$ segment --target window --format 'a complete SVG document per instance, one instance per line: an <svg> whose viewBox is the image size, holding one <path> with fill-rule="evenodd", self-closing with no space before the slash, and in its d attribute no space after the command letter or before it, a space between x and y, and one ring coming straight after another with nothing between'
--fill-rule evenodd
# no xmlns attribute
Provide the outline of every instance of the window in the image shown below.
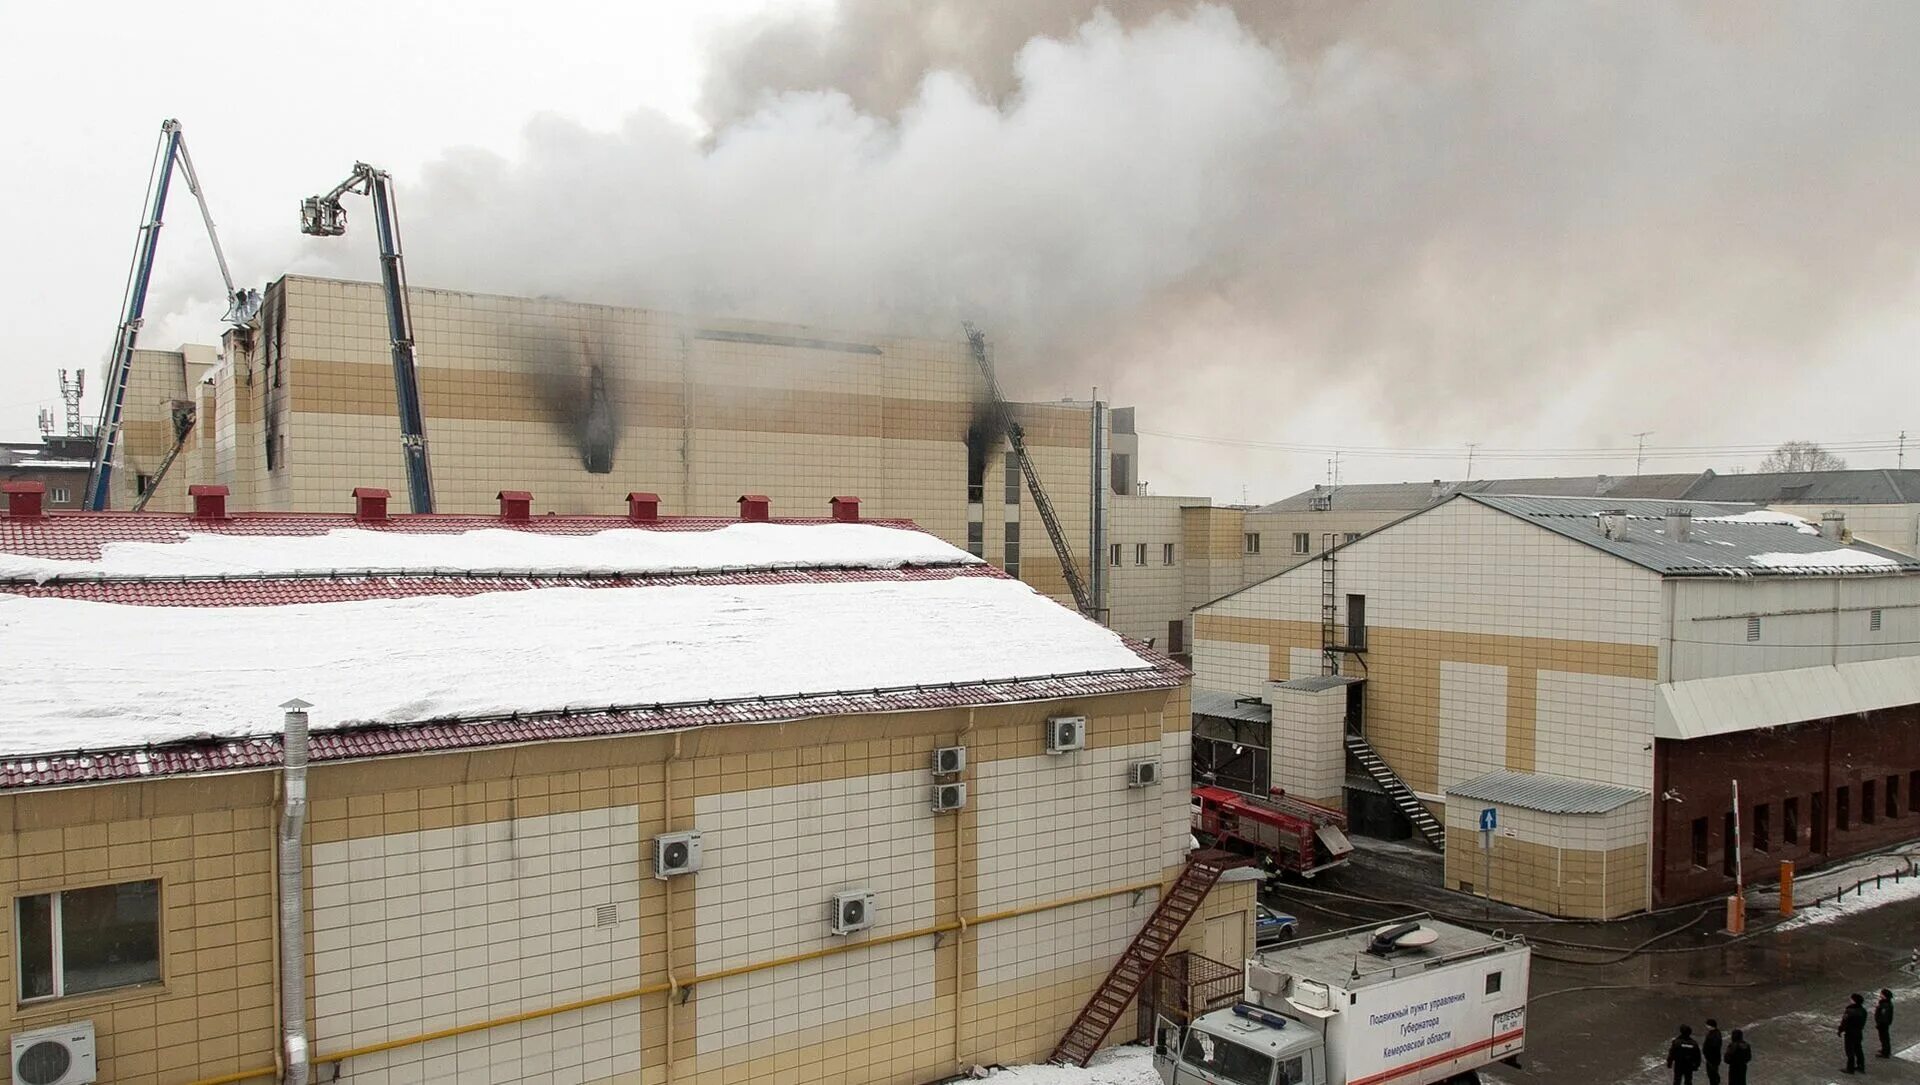
<svg viewBox="0 0 1920 1085"><path fill-rule="evenodd" d="M967 536L967 548L969 553L976 557L984 557L984 523L973 521L968 523Z"/></svg>
<svg viewBox="0 0 1920 1085"><path fill-rule="evenodd" d="M1799 805L1797 797L1787 798L1783 801L1782 842L1786 845L1797 845L1799 841Z"/></svg>
<svg viewBox="0 0 1920 1085"><path fill-rule="evenodd" d="M1020 575L1020 525L1018 521L1005 523L1005 552L1003 566L1008 575L1017 579Z"/></svg>
<svg viewBox="0 0 1920 1085"><path fill-rule="evenodd" d="M1920 769L1909 773L1907 793L1908 797L1908 813L1920 812Z"/></svg>
<svg viewBox="0 0 1920 1085"><path fill-rule="evenodd" d="M1162 546L1162 564L1165 566L1171 566L1175 564L1175 543L1164 543Z"/></svg>
<svg viewBox="0 0 1920 1085"><path fill-rule="evenodd" d="M1276 1085L1302 1085L1306 1080L1304 1072L1304 1056L1295 1056L1280 1063L1276 1080Z"/></svg>
<svg viewBox="0 0 1920 1085"><path fill-rule="evenodd" d="M1134 564L1137 566L1143 566L1147 564L1148 543L1136 543L1134 550Z"/></svg>
<svg viewBox="0 0 1920 1085"><path fill-rule="evenodd" d="M1357 532L1348 532L1343 535L1343 543L1351 543L1356 541L1361 537L1361 533Z"/></svg>
<svg viewBox="0 0 1920 1085"><path fill-rule="evenodd" d="M1877 796L1877 782L1873 780L1866 780L1861 785L1861 798L1860 815L1862 824L1871 824L1876 821L1878 810L1876 802Z"/></svg>
<svg viewBox="0 0 1920 1085"><path fill-rule="evenodd" d="M56 486L49 489L48 497L52 503L59 504L63 504L71 501L71 495L69 487L60 487Z"/></svg>
<svg viewBox="0 0 1920 1085"><path fill-rule="evenodd" d="M19 974L20 1001L47 999L155 982L160 979L159 882L150 880L21 897L17 902L16 930Z"/></svg>
<svg viewBox="0 0 1920 1085"><path fill-rule="evenodd" d="M1122 564L1122 545L1118 543L1114 543L1109 545L1108 562L1109 567L1116 567Z"/></svg>
<svg viewBox="0 0 1920 1085"><path fill-rule="evenodd" d="M153 489L154 483L153 476L148 474L137 474L135 479L136 491L136 495L144 495L148 493Z"/></svg>
<svg viewBox="0 0 1920 1085"><path fill-rule="evenodd" d="M1898 775L1888 775L1885 780L1885 806L1886 816L1890 819L1898 818L1900 814L1899 801L1899 785L1900 781Z"/></svg>
<svg viewBox="0 0 1920 1085"><path fill-rule="evenodd" d="M1771 829L1770 806L1766 804L1754 806L1752 820L1752 836L1754 849L1759 852L1765 852L1771 849Z"/></svg>
<svg viewBox="0 0 1920 1085"><path fill-rule="evenodd" d="M1881 608L1874 608L1870 611L1869 622L1871 631L1877 632L1882 630L1883 620L1883 613Z"/></svg>
<svg viewBox="0 0 1920 1085"><path fill-rule="evenodd" d="M1258 554L1261 552L1260 543L1260 537L1259 533L1246 533L1244 536L1244 552L1248 554Z"/></svg>
<svg viewBox="0 0 1920 1085"><path fill-rule="evenodd" d="M1184 620L1174 620L1169 622L1167 641L1169 655L1178 655L1185 651L1184 635Z"/></svg>
<svg viewBox="0 0 1920 1085"><path fill-rule="evenodd" d="M1131 458L1129 454L1115 453L1110 456L1110 485L1113 493L1121 495L1130 495L1134 489L1131 474Z"/></svg>
<svg viewBox="0 0 1920 1085"><path fill-rule="evenodd" d="M1021 473L1017 454L1009 451L1005 456L1005 484L1004 503L1010 505L1019 505L1020 498Z"/></svg>
<svg viewBox="0 0 1920 1085"><path fill-rule="evenodd" d="M1348 594L1346 598L1347 606L1347 646L1357 650L1365 650L1367 644L1366 597L1361 594Z"/></svg>
<svg viewBox="0 0 1920 1085"><path fill-rule="evenodd" d="M1758 642L1761 637L1761 619L1757 617L1748 617L1746 627L1746 640L1750 642Z"/></svg>
<svg viewBox="0 0 1920 1085"><path fill-rule="evenodd" d="M1485 980L1485 988L1484 993L1488 995L1499 993L1502 988L1503 974L1498 971L1487 973Z"/></svg>
<svg viewBox="0 0 1920 1085"><path fill-rule="evenodd" d="M1272 1057L1221 1037L1190 1029L1181 1060L1190 1066L1205 1069L1214 1079L1236 1085L1267 1085L1272 1076L1274 1065ZM1291 1080L1297 1083L1300 1079L1296 1076Z"/></svg>
<svg viewBox="0 0 1920 1085"><path fill-rule="evenodd" d="M1736 815L1732 810L1723 814L1723 841L1722 872L1725 877L1734 877L1738 851L1736 840L1737 829L1735 821Z"/></svg>
<svg viewBox="0 0 1920 1085"><path fill-rule="evenodd" d="M1297 555L1303 555L1311 552L1311 542L1309 533L1301 532L1295 532L1292 536L1293 553Z"/></svg>
<svg viewBox="0 0 1920 1085"><path fill-rule="evenodd" d="M1693 819L1692 828L1692 865L1699 869L1706 869L1708 861L1708 827L1706 817Z"/></svg>
<svg viewBox="0 0 1920 1085"><path fill-rule="evenodd" d="M1851 808L1849 787L1843 786L1835 790L1835 818L1837 830L1842 832L1851 830Z"/></svg>
<svg viewBox="0 0 1920 1085"><path fill-rule="evenodd" d="M1825 853L1827 849L1826 797L1824 793L1816 793L1810 796L1809 818L1811 835L1810 840L1811 850L1817 853Z"/></svg>

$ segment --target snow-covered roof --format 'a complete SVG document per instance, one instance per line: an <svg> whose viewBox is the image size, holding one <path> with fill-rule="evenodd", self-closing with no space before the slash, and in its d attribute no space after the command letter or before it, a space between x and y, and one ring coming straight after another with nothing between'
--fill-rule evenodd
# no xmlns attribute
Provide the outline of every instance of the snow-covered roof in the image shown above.
<svg viewBox="0 0 1920 1085"><path fill-rule="evenodd" d="M1794 515L1736 504L1677 501L1505 496L1470 494L1462 497L1504 512L1666 576L1775 576L1910 575L1920 571L1920 560L1869 544L1826 538L1817 526ZM1625 514L1624 536L1611 539L1602 529L1602 517L1610 513ZM1669 534L1668 513L1688 512L1690 523L1683 539Z"/></svg>
<svg viewBox="0 0 1920 1085"><path fill-rule="evenodd" d="M65 779L91 764L130 764L135 775L193 761L142 755L130 761L100 754L183 743L220 748L218 767L243 767L270 756L247 744L279 733L281 701L308 700L314 728L340 737L315 744L318 758L358 756L426 747L612 733L670 726L1054 698L1178 684L1184 672L933 536L900 523L631 523L611 517L559 531L538 520L449 531L441 518L403 518L373 530L342 515L326 531L304 516L291 534L271 534L247 516L204 524L171 517L172 541L126 536L126 516L0 518L0 709L0 787ZM118 525L86 555L77 522ZM53 558L30 538L36 527L66 534ZM386 735L370 746L352 735Z"/></svg>

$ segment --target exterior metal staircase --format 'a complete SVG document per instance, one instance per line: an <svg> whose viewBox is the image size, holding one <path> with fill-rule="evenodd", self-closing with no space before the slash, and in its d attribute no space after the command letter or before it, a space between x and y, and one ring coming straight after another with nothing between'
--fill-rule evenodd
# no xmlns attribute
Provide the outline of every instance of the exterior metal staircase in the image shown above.
<svg viewBox="0 0 1920 1085"><path fill-rule="evenodd" d="M1054 1064L1085 1066L1178 938L1225 870L1251 864L1251 858L1215 849L1193 851L1185 868L1162 897L1157 907L1064 1034L1048 1060Z"/></svg>
<svg viewBox="0 0 1920 1085"><path fill-rule="evenodd" d="M1363 736L1350 733L1344 737L1347 750L1430 845L1443 852L1445 848L1445 830L1443 826Z"/></svg>

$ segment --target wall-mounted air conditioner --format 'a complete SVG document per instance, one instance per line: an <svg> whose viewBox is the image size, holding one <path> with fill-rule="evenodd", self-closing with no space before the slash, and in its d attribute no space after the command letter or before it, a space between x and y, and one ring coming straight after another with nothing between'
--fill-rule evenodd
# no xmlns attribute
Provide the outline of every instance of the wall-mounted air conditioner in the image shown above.
<svg viewBox="0 0 1920 1085"><path fill-rule="evenodd" d="M1083 749L1085 745L1087 719L1083 716L1050 717L1046 722L1046 751L1050 754L1060 754Z"/></svg>
<svg viewBox="0 0 1920 1085"><path fill-rule="evenodd" d="M1128 783L1131 788L1140 788L1153 786L1159 783L1160 767L1158 760L1149 760L1132 761L1128 767Z"/></svg>
<svg viewBox="0 0 1920 1085"><path fill-rule="evenodd" d="M966 748L962 746L935 748L932 758L932 773L936 776L954 775L963 771L966 766Z"/></svg>
<svg viewBox="0 0 1920 1085"><path fill-rule="evenodd" d="M661 834L655 838L655 878L662 880L699 871L701 863L701 833L696 830Z"/></svg>
<svg viewBox="0 0 1920 1085"><path fill-rule="evenodd" d="M96 1081L95 1036L93 1023L89 1020L14 1034L11 1038L11 1070L13 1081L19 1085L88 1085Z"/></svg>
<svg viewBox="0 0 1920 1085"><path fill-rule="evenodd" d="M875 894L871 891L862 889L836 892L830 903L830 917L832 933L836 935L846 935L872 927L875 919Z"/></svg>
<svg viewBox="0 0 1920 1085"><path fill-rule="evenodd" d="M963 783L943 783L934 785L932 789L932 810L937 813L956 811L965 806L967 797L967 785Z"/></svg>

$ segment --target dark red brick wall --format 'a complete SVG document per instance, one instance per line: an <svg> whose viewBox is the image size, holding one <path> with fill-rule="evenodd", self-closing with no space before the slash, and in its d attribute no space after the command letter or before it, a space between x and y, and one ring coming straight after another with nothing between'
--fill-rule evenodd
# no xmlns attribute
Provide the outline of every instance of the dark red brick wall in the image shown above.
<svg viewBox="0 0 1920 1085"><path fill-rule="evenodd" d="M1657 740L1655 765L1654 898L1658 906L1728 894L1734 880L1723 872L1727 815L1731 810L1731 780L1739 780L1741 852L1747 882L1774 880L1781 860L1792 860L1800 870L1920 837L1920 815L1911 789L1920 771L1920 704L1860 715L1688 741ZM1797 840L1783 839L1785 799L1798 800ZM1770 836L1765 851L1757 849L1755 807L1766 805ZM1706 821L1705 867L1695 863L1694 821ZM1814 812L1816 795L1824 799L1824 841L1819 841ZM1886 792L1889 776L1896 781L1897 800L1895 816L1888 817ZM1849 802L1848 828L1841 829L1837 797L1844 788ZM1873 783L1871 820L1864 808L1864 783Z"/></svg>

